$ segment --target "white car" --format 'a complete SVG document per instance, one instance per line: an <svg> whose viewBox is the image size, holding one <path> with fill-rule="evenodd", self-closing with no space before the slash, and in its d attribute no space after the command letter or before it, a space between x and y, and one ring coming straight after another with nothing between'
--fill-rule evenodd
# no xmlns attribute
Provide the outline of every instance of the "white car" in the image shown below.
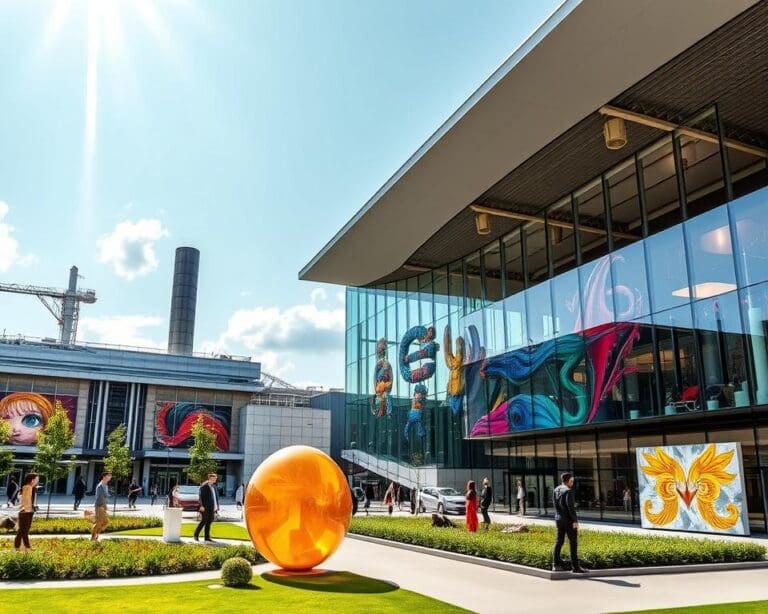
<svg viewBox="0 0 768 614"><path fill-rule="evenodd" d="M440 514L447 514L454 513L464 515L466 505L465 496L454 489L449 487L423 487L419 493L419 505L422 512L435 511Z"/></svg>

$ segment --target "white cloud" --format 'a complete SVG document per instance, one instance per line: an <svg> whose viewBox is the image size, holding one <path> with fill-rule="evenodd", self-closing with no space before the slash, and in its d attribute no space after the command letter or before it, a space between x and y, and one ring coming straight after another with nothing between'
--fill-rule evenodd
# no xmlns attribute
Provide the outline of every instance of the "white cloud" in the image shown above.
<svg viewBox="0 0 768 614"><path fill-rule="evenodd" d="M152 336L152 331L145 331L144 329L155 329L163 324L163 318L157 316L135 315L114 315L116 316L84 317L80 319L78 327L78 338L82 341L89 341L110 344L137 347L162 349L166 347L166 343L158 341L156 336ZM164 331L160 330L157 335L161 337Z"/></svg>
<svg viewBox="0 0 768 614"><path fill-rule="evenodd" d="M315 288L310 294L310 302L283 309L276 307L261 307L237 310L229 319L226 329L219 339L201 344L205 352L250 353L256 361L261 362L264 370L281 378L296 373L296 364L306 357L321 357L325 360L336 360L337 356L332 355L344 352L344 337L345 315L344 309L338 307L326 308L318 304L328 298L324 288Z"/></svg>
<svg viewBox="0 0 768 614"><path fill-rule="evenodd" d="M118 276L128 280L132 280L153 270L157 267L158 261L155 251L155 243L169 234L159 219L141 219L136 222L124 221L117 224L112 232L104 235L98 240L98 257L100 262L110 265Z"/></svg>
<svg viewBox="0 0 768 614"><path fill-rule="evenodd" d="M4 272L10 269L20 258L18 241L13 236L14 228L3 221L9 210L9 206L4 202L0 200L0 272Z"/></svg>

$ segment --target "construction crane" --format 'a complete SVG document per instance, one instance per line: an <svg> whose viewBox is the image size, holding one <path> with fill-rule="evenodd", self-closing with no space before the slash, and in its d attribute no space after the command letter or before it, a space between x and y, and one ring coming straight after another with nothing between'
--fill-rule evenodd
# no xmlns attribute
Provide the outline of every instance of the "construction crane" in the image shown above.
<svg viewBox="0 0 768 614"><path fill-rule="evenodd" d="M0 292L33 295L37 297L55 318L59 325L59 342L64 345L73 345L76 340L80 303L92 304L96 302L96 295L94 290L77 288L78 278L78 269L75 265L70 268L69 284L67 290L48 287L16 284L0 284Z"/></svg>
<svg viewBox="0 0 768 614"><path fill-rule="evenodd" d="M262 370L261 375L264 381L268 382L268 384L265 388L265 390L269 390L276 384L278 387L288 389L295 389L297 387L276 376L266 372Z"/></svg>

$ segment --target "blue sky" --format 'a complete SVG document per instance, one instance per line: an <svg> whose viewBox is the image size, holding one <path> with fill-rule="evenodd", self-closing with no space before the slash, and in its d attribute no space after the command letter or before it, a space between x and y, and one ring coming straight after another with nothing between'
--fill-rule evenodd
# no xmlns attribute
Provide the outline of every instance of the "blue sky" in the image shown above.
<svg viewBox="0 0 768 614"><path fill-rule="evenodd" d="M343 288L297 281L298 271L458 106L555 8L558 2L369 0L239 0L6 0L0 4L0 109L0 281L65 287L71 264L80 267L82 286L96 289L99 302L82 308L79 340L159 347L166 345L174 248L191 244L202 251L195 350L251 355L273 373L300 385L343 386ZM0 293L0 333L56 337L56 323L34 297Z"/></svg>

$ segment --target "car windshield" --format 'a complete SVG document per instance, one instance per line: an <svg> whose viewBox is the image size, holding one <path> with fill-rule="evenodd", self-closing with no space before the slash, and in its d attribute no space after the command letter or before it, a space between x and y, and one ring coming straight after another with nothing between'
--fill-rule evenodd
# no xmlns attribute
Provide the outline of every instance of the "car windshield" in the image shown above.
<svg viewBox="0 0 768 614"><path fill-rule="evenodd" d="M453 496L460 495L460 493L454 489L452 488L441 488L437 489L439 493L440 494L444 496Z"/></svg>
<svg viewBox="0 0 768 614"><path fill-rule="evenodd" d="M178 493L185 495L193 495L191 494L198 495L198 486L178 486Z"/></svg>

